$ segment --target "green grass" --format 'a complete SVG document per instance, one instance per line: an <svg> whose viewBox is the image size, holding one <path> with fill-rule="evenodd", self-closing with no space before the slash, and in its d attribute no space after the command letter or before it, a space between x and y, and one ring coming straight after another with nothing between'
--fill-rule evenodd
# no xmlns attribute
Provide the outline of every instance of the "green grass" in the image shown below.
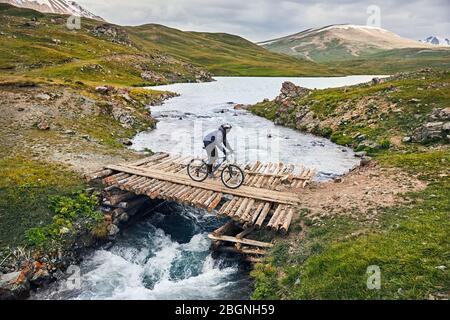
<svg viewBox="0 0 450 320"><path fill-rule="evenodd" d="M22 244L25 238L25 233L28 229L47 224L52 221L53 213L49 207L49 198L58 195L66 195L82 189L86 186L79 176L79 175L64 167L43 162L28 160L23 157L4 157L0 159L0 165L2 168L2 174L0 177L0 247L9 246L16 246Z"/></svg>
<svg viewBox="0 0 450 320"><path fill-rule="evenodd" d="M398 137L408 136L427 120L429 113L435 108L446 108L450 99L450 72L414 73L397 77L388 82L376 86L362 85L352 87L314 91L307 97L296 99L297 106L309 105L317 118L323 121L339 117L349 110L353 110L361 99L371 98L373 102L367 102L363 109L375 123L369 125L366 119L358 116L342 123L334 130L321 126L312 132L330 137L335 143L357 147L358 143L354 133L364 134L368 140L379 143L377 150L367 149L382 167L397 168L427 182L429 186L423 191L406 195L410 203L379 210L379 224L369 224L348 218L325 219L322 223L311 225L305 230L305 240L293 241L297 234L287 239L281 239L265 263L258 265L252 274L256 281L253 299L410 299L447 298L450 291L450 181L449 177L450 151L444 140L429 146L411 143L398 145L391 144ZM274 102L265 102L253 106L251 112L295 128L296 105L287 109ZM368 290L367 285L367 268L375 264L381 268L382 290ZM395 108L401 112L387 112L379 107L381 103L395 104Z"/></svg>
<svg viewBox="0 0 450 320"><path fill-rule="evenodd" d="M432 67L437 68L446 69L450 68L450 49L444 48L429 50L411 48L409 49L400 49L390 50L360 57L349 60L328 62L327 65L342 69L353 74L393 74L399 72L406 72L419 69Z"/></svg>
<svg viewBox="0 0 450 320"><path fill-rule="evenodd" d="M306 240L307 246L315 248L305 260L304 253L300 250L293 256L285 256L283 265L277 265L276 261L263 265L259 265L253 273L257 281L254 299L411 299L428 299L429 295L448 294L450 287L449 263L450 253L450 181L446 179L432 185L423 192L410 195L414 203L409 206L388 209L383 212L381 221L382 225L379 230L371 230L368 234L352 239L339 239L338 235L348 234L355 229L355 224L339 221L328 221L324 227L313 227ZM368 290L367 285L367 268L373 265L381 267L382 290ZM441 271L440 266L448 268ZM281 267L283 276L279 272Z"/></svg>
<svg viewBox="0 0 450 320"><path fill-rule="evenodd" d="M397 167L413 175L420 174L420 178L427 181L439 180L439 176L443 171L445 174L445 168L450 168L450 152L447 150L438 151L416 150L412 150L407 153L386 153L382 154L377 157L378 161L384 166L389 167Z"/></svg>
<svg viewBox="0 0 450 320"><path fill-rule="evenodd" d="M133 35L132 39L143 48L153 48L170 54L180 59L191 62L196 65L206 67L213 75L228 76L271 76L336 75L340 71L310 62L271 52L238 36L221 33L186 32L154 24L126 28L128 32Z"/></svg>

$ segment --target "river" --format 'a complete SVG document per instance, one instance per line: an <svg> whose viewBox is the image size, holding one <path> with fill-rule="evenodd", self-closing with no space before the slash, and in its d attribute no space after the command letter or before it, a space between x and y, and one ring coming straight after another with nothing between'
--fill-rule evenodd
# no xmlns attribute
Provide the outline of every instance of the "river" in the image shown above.
<svg viewBox="0 0 450 320"><path fill-rule="evenodd" d="M112 247L97 250L85 258L80 267L80 285L67 287L66 283L56 283L49 288L34 295L33 299L230 299L248 299L252 290L252 284L247 272L237 260L213 257L207 235L223 223L210 214L190 208L185 208L173 203L155 204L154 213L142 219L126 230ZM180 96L169 100L162 106L152 107L152 114L159 122L156 130L139 134L135 137L133 148L140 150L148 149L186 155L202 155L202 137L207 131L218 128L222 123L231 123L234 128L229 138L236 151L238 161L242 163L255 160L301 164L318 169L318 180L326 180L338 175L343 175L356 166L358 162L351 150L336 145L327 140L275 125L269 121L246 112L234 110L234 103L249 104L277 97L283 81L291 81L304 87L319 89L357 84L370 81L374 76L353 76L333 78L268 78L216 77L216 82L197 84L177 84L152 88L177 92Z"/></svg>

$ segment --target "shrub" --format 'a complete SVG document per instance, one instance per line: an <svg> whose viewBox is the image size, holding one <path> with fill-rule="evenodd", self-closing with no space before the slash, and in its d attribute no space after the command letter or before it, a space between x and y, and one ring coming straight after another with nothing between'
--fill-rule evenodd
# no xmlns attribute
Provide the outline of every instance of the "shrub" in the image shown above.
<svg viewBox="0 0 450 320"><path fill-rule="evenodd" d="M26 238L29 245L38 248L43 248L47 247L53 243L61 243L67 236L74 235L81 231L93 229L100 225L103 220L102 214L96 210L98 203L97 195L89 195L84 192L79 192L68 197L64 196L56 196L50 198L50 208L54 214L51 224L44 226L30 229L26 233Z"/></svg>

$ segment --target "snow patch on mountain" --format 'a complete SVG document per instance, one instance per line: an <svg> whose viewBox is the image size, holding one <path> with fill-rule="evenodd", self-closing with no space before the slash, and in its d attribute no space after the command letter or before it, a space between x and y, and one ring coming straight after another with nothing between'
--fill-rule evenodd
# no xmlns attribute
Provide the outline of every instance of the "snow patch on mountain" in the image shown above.
<svg viewBox="0 0 450 320"><path fill-rule="evenodd" d="M442 37L438 36L431 36L423 40L420 41L423 43L427 43L432 45L441 46L450 46L450 42L449 38Z"/></svg>
<svg viewBox="0 0 450 320"><path fill-rule="evenodd" d="M39 11L45 13L51 13L60 14L71 15L94 19L99 20L104 20L98 16L86 9L81 6L75 1L57 0L0 0L0 3L7 3L18 7L31 9Z"/></svg>

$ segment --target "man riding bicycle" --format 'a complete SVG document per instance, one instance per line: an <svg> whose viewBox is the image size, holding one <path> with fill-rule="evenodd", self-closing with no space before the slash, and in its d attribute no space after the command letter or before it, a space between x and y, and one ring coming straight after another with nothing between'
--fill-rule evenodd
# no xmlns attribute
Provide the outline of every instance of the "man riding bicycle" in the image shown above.
<svg viewBox="0 0 450 320"><path fill-rule="evenodd" d="M205 149L207 153L208 157L207 168L209 178L212 176L214 162L218 159L218 149L222 151L225 156L227 155L227 151L231 153L235 153L234 152L227 140L227 136L230 132L233 127L229 124L224 124L217 130L206 135L203 140Z"/></svg>

